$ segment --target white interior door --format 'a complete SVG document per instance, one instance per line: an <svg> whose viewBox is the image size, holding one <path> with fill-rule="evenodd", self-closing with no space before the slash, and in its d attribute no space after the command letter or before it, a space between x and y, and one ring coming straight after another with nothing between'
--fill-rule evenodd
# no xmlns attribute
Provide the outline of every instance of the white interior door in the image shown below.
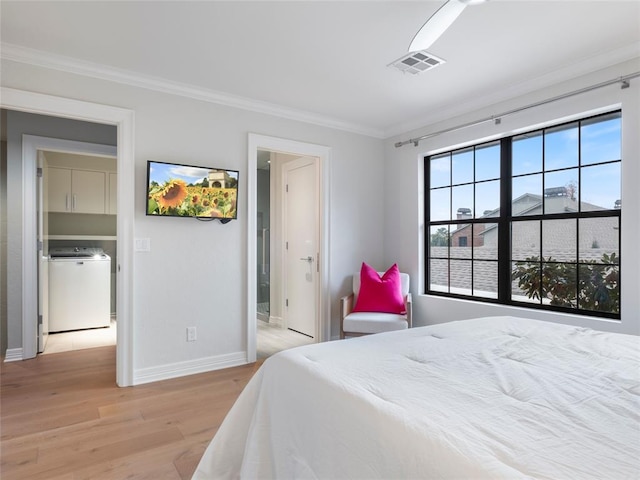
<svg viewBox="0 0 640 480"><path fill-rule="evenodd" d="M319 205L318 198L318 162L316 158L306 157L285 164L283 168L285 184L284 204L285 256L285 313L285 325L290 329L304 334L313 338L317 338L318 286Z"/></svg>
<svg viewBox="0 0 640 480"><path fill-rule="evenodd" d="M37 160L38 167L37 172L37 255L38 260L37 264L38 286L38 353L44 352L48 338L49 330L49 318L48 311L49 301L48 246L45 238L45 204L46 194L44 176L45 168L45 159L42 151L38 151Z"/></svg>

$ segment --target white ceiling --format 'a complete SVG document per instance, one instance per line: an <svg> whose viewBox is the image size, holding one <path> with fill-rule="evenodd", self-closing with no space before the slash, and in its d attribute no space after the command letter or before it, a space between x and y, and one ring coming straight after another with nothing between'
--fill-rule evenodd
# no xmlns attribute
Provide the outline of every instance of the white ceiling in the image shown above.
<svg viewBox="0 0 640 480"><path fill-rule="evenodd" d="M405 54L415 32L445 1L231 1L156 1L124 2L106 1L60 2L56 1L34 2L4 0L0 1L2 56L9 59L26 58L24 46L38 51L34 58L45 52L62 64L100 65L100 72L117 71L122 79L135 74L146 80L171 81L171 85L208 91L213 99L233 99L248 108L281 110L282 115L301 118L383 138L544 87L551 84L640 56L640 0L606 1L557 0L553 1L495 0L468 8L428 51L448 63L416 76L402 73L386 65Z"/></svg>

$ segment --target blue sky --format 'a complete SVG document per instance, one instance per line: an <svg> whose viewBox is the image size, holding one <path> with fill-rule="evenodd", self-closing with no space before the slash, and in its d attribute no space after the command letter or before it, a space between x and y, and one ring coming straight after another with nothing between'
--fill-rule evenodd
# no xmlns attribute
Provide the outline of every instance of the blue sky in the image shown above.
<svg viewBox="0 0 640 480"><path fill-rule="evenodd" d="M592 121L584 121L580 129L577 122L546 130L544 141L540 131L516 137L513 143L513 160L512 169L514 177L512 185L513 199L527 193L542 195L543 177L545 188L565 186L572 183L581 190L582 202L613 209L614 202L621 198L621 180L620 163L600 165L595 164L621 158L621 118L617 114L611 117L598 117ZM473 151L469 149L454 153L450 161L448 156L436 156L431 162L431 187L448 187L431 191L431 220L455 219L457 208L470 208L478 218L486 211L496 209L499 205L499 187L500 147L497 141L476 149L475 167L476 183L475 199L473 185L455 185L474 181L474 164ZM579 183L578 152L581 148L581 178ZM543 158L547 172L541 174Z"/></svg>
<svg viewBox="0 0 640 480"><path fill-rule="evenodd" d="M187 184L192 183L194 184L202 182L203 178L207 177L209 172L213 169L191 166L175 165L171 164L151 162L150 169L150 181L155 181L160 184L162 184L170 179L179 179L184 180ZM236 171L227 171L227 174L231 177L237 180L238 174Z"/></svg>

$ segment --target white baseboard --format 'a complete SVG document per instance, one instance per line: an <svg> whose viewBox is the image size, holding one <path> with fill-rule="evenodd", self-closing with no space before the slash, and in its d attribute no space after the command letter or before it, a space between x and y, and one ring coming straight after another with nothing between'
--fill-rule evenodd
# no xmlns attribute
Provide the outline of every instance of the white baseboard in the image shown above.
<svg viewBox="0 0 640 480"><path fill-rule="evenodd" d="M4 362L8 362L19 361L23 360L23 349L21 348L15 348L11 349L7 349L6 351L5 358Z"/></svg>
<svg viewBox="0 0 640 480"><path fill-rule="evenodd" d="M246 352L238 352L230 354L222 355L194 360L141 369L135 371L133 377L133 385L137 385L190 375L212 371L230 367L244 365L248 363Z"/></svg>
<svg viewBox="0 0 640 480"><path fill-rule="evenodd" d="M282 317L270 316L269 318L269 322L272 326L273 325L283 328L284 326L284 322Z"/></svg>

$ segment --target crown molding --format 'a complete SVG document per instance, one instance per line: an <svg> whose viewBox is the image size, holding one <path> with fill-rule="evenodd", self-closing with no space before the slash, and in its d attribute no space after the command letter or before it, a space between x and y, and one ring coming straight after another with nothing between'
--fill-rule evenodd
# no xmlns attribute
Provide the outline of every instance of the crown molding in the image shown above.
<svg viewBox="0 0 640 480"><path fill-rule="evenodd" d="M387 139L429 126L449 119L488 107L568 81L631 60L640 58L640 41L617 49L599 54L531 79L521 83L497 89L493 94L479 96L457 101L448 108L437 108L433 110L438 114L418 118L411 121L398 124L384 130L384 138Z"/></svg>
<svg viewBox="0 0 640 480"><path fill-rule="evenodd" d="M17 45L3 42L0 46L0 58L11 61L99 79L207 102L274 116L381 139L384 138L384 131L302 110L294 109L267 102L261 101L187 84L176 82L161 78L142 74L128 70L122 69Z"/></svg>

